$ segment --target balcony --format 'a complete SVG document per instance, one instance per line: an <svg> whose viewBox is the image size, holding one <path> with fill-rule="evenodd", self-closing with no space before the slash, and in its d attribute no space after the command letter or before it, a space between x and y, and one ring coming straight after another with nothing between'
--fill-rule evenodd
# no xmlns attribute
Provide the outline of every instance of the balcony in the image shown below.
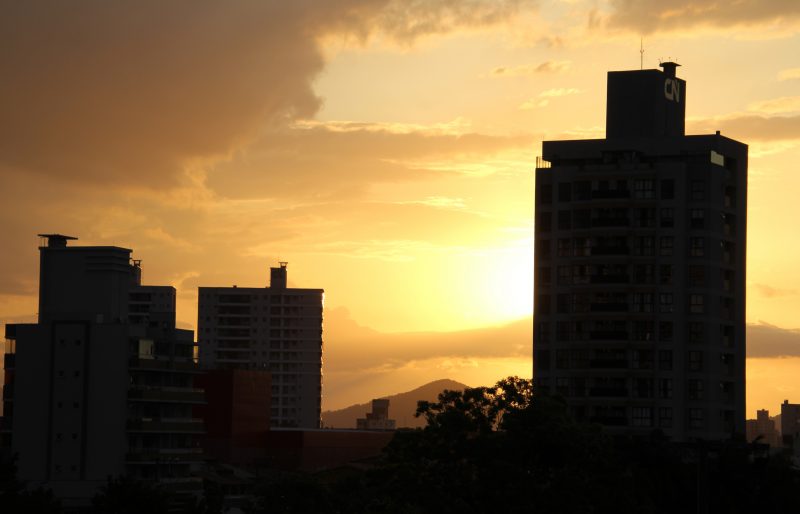
<svg viewBox="0 0 800 514"><path fill-rule="evenodd" d="M4 368L6 371L10 371L15 369L15 359L16 355L12 353L7 353L5 354L4 355Z"/></svg>
<svg viewBox="0 0 800 514"><path fill-rule="evenodd" d="M144 433L176 433L199 434L205 433L204 424L202 419L190 418L164 418L160 419L144 418L129 419L127 423L127 428L128 432Z"/></svg>
<svg viewBox="0 0 800 514"><path fill-rule="evenodd" d="M202 448L144 448L131 450L126 456L126 464L157 464L162 463L201 462L205 460L206 456L203 452Z"/></svg>
<svg viewBox="0 0 800 514"><path fill-rule="evenodd" d="M630 223L629 219L625 218L593 218L592 221L592 227L596 227L600 228L607 227L628 227Z"/></svg>
<svg viewBox="0 0 800 514"><path fill-rule="evenodd" d="M591 284L625 284L629 283L629 279L628 275L594 275L596 276L591 276L590 281Z"/></svg>
<svg viewBox="0 0 800 514"><path fill-rule="evenodd" d="M627 426L627 418L623 417L613 416L596 416L589 419L590 423L594 423L601 424L607 426Z"/></svg>
<svg viewBox="0 0 800 514"><path fill-rule="evenodd" d="M129 359L129 369L136 371L167 371L193 373L200 373L201 371L196 363L192 359L182 360L170 360L148 359L134 358Z"/></svg>
<svg viewBox="0 0 800 514"><path fill-rule="evenodd" d="M626 246L620 246L599 246L592 248L591 254L594 256L611 256L618 255L622 256L630 254L630 248Z"/></svg>
<svg viewBox="0 0 800 514"><path fill-rule="evenodd" d="M628 365L627 359L591 359L589 362L589 367L593 369L627 369Z"/></svg>
<svg viewBox="0 0 800 514"><path fill-rule="evenodd" d="M628 392L627 388L610 386L603 387L594 387L589 389L589 397L609 397L628 398Z"/></svg>
<svg viewBox="0 0 800 514"><path fill-rule="evenodd" d="M628 307L627 303L590 303L590 312L609 313L626 312L628 311Z"/></svg>
<svg viewBox="0 0 800 514"><path fill-rule="evenodd" d="M610 189L606 190L595 190L591 192L592 199L625 199L630 198L630 191L623 189Z"/></svg>
<svg viewBox="0 0 800 514"><path fill-rule="evenodd" d="M183 388L159 387L136 387L128 390L128 399L132 401L179 403L184 403L205 404L205 393L203 389Z"/></svg>
<svg viewBox="0 0 800 514"><path fill-rule="evenodd" d="M589 332L589 339L593 341L627 341L629 337L628 331L608 330L595 330Z"/></svg>

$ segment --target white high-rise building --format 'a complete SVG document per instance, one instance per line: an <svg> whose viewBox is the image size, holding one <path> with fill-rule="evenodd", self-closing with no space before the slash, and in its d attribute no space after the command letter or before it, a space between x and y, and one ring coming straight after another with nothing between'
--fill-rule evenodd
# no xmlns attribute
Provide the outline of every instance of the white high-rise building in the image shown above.
<svg viewBox="0 0 800 514"><path fill-rule="evenodd" d="M323 289L288 288L286 263L281 263L280 267L271 268L270 287L199 287L198 328L199 358L201 366L207 369L257 369L271 371L272 379L270 422L272 426L281 427L316 428L320 427L322 388L322 349Z"/></svg>

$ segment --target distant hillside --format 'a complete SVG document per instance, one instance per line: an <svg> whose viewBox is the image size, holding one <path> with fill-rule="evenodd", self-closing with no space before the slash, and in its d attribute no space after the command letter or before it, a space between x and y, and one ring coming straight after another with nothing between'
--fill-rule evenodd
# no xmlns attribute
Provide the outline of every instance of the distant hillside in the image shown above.
<svg viewBox="0 0 800 514"><path fill-rule="evenodd" d="M389 413L390 418L395 419L398 427L423 427L425 423L424 419L414 417L418 400L435 401L443 390L462 390L469 386L449 379L442 379L424 385L411 391L386 397L390 400ZM363 418L370 409L371 398L366 403L354 405L343 409L323 412L322 419L324 426L336 428L356 428L356 418Z"/></svg>

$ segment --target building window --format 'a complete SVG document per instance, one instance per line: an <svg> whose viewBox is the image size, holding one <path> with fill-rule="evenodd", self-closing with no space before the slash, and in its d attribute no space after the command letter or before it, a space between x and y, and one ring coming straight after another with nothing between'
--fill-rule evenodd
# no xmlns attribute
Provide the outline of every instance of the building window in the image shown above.
<svg viewBox="0 0 800 514"><path fill-rule="evenodd" d="M691 265L688 267L689 283L689 287L703 287L705 283L704 276L704 267L700 265Z"/></svg>
<svg viewBox="0 0 800 514"><path fill-rule="evenodd" d="M556 378L556 394L562 396L569 396L569 378L558 377L560 378Z"/></svg>
<svg viewBox="0 0 800 514"><path fill-rule="evenodd" d="M673 369L673 352L670 350L659 350L659 370L669 371Z"/></svg>
<svg viewBox="0 0 800 514"><path fill-rule="evenodd" d="M567 202L571 201L572 197L572 187L571 183L568 182L564 183L559 183L558 188L558 198L559 202Z"/></svg>
<svg viewBox="0 0 800 514"><path fill-rule="evenodd" d="M674 179L666 179L661 181L661 199L669 200L674 199Z"/></svg>
<svg viewBox="0 0 800 514"><path fill-rule="evenodd" d="M649 407L633 407L632 410L632 414L631 425L635 427L648 427L652 426L652 409Z"/></svg>
<svg viewBox="0 0 800 514"><path fill-rule="evenodd" d="M696 201L701 201L705 200L705 182L701 180L695 180L691 182L691 200Z"/></svg>
<svg viewBox="0 0 800 514"><path fill-rule="evenodd" d="M635 226L643 228L648 228L655 227L656 220L655 219L655 209L651 208L640 208L634 210L634 222Z"/></svg>
<svg viewBox="0 0 800 514"><path fill-rule="evenodd" d="M662 236L660 239L660 243L659 254L662 256L670 256L673 254L674 240L672 236Z"/></svg>
<svg viewBox="0 0 800 514"><path fill-rule="evenodd" d="M539 204L552 204L552 184L542 184L536 188L537 198Z"/></svg>
<svg viewBox="0 0 800 514"><path fill-rule="evenodd" d="M659 407L659 426L667 428L672 426L673 420L672 407Z"/></svg>
<svg viewBox="0 0 800 514"><path fill-rule="evenodd" d="M650 284L654 283L654 265L641 265L637 264L633 266L633 282L640 284Z"/></svg>
<svg viewBox="0 0 800 514"><path fill-rule="evenodd" d="M633 339L639 341L649 341L653 339L654 327L654 323L651 321L633 321Z"/></svg>
<svg viewBox="0 0 800 514"><path fill-rule="evenodd" d="M704 336L705 328L703 322L689 322L689 341L692 343L704 343Z"/></svg>
<svg viewBox="0 0 800 514"><path fill-rule="evenodd" d="M659 296L659 312L664 313L670 313L674 311L673 297L673 293L661 293Z"/></svg>
<svg viewBox="0 0 800 514"><path fill-rule="evenodd" d="M632 254L635 256L654 256L654 238L649 236L642 237L633 237L633 249Z"/></svg>
<svg viewBox="0 0 800 514"><path fill-rule="evenodd" d="M634 293L632 296L632 312L653 312L653 294L649 293Z"/></svg>
<svg viewBox="0 0 800 514"><path fill-rule="evenodd" d="M661 285L671 285L673 281L673 274L674 266L670 265L661 265L659 271L659 280Z"/></svg>
<svg viewBox="0 0 800 514"><path fill-rule="evenodd" d="M541 212L538 217L538 221L537 228L539 232L550 232L552 228L552 212Z"/></svg>
<svg viewBox="0 0 800 514"><path fill-rule="evenodd" d="M634 384L634 388L633 392L635 397L640 398L653 398L653 379L645 378L644 379L640 378L641 379L635 379Z"/></svg>
<svg viewBox="0 0 800 514"><path fill-rule="evenodd" d="M690 240L690 256L695 257L703 257L704 255L705 240L701 237L691 237Z"/></svg>
<svg viewBox="0 0 800 514"><path fill-rule="evenodd" d="M536 257L543 259L550 259L550 239L541 239L536 241ZM273 309L277 309L274 306Z"/></svg>
<svg viewBox="0 0 800 514"><path fill-rule="evenodd" d="M551 267L540 267L538 275L539 285L546 286L551 284Z"/></svg>
<svg viewBox="0 0 800 514"><path fill-rule="evenodd" d="M634 191L634 199L652 199L655 197L654 192L654 185L653 180L645 179L639 179L633 181Z"/></svg>
<svg viewBox="0 0 800 514"><path fill-rule="evenodd" d="M567 210L558 211L558 222L557 220L559 230L569 230L571 227L571 211Z"/></svg>
<svg viewBox="0 0 800 514"><path fill-rule="evenodd" d="M673 326L672 322L664 321L659 322L659 341L672 341L673 337Z"/></svg>
<svg viewBox="0 0 800 514"><path fill-rule="evenodd" d="M688 418L689 422L689 429L701 429L705 426L703 409L689 409L689 414Z"/></svg>
<svg viewBox="0 0 800 514"><path fill-rule="evenodd" d="M704 397L704 382L701 380L688 380L688 394L690 400L702 400Z"/></svg>
<svg viewBox="0 0 800 514"><path fill-rule="evenodd" d="M670 228L674 227L674 209L670 208L662 208L660 211L660 227L665 228Z"/></svg>
<svg viewBox="0 0 800 514"><path fill-rule="evenodd" d="M673 396L673 383L672 379L663 378L658 380L658 394L659 398L664 399L671 399Z"/></svg>
<svg viewBox="0 0 800 514"><path fill-rule="evenodd" d="M592 249L592 240L589 238L576 238L574 241L574 256L590 256Z"/></svg>
<svg viewBox="0 0 800 514"><path fill-rule="evenodd" d="M571 266L559 266L557 269L557 283L561 285L567 285L571 284Z"/></svg>
<svg viewBox="0 0 800 514"><path fill-rule="evenodd" d="M538 329L536 333L536 343L550 343L550 324L547 322L538 322Z"/></svg>
<svg viewBox="0 0 800 514"><path fill-rule="evenodd" d="M692 209L690 213L690 228L695 229L703 229L705 225L705 211L702 209Z"/></svg>
<svg viewBox="0 0 800 514"><path fill-rule="evenodd" d="M536 352L535 364L538 369L545 370L550 370L550 350L540 350Z"/></svg>
<svg viewBox="0 0 800 514"><path fill-rule="evenodd" d="M690 300L689 304L690 308L690 313L695 314L703 314L705 309L704 308L704 296L699 294L690 294Z"/></svg>
<svg viewBox="0 0 800 514"><path fill-rule="evenodd" d="M702 371L703 367L703 353L700 351L690 351L688 354L688 365L689 371Z"/></svg>
<svg viewBox="0 0 800 514"><path fill-rule="evenodd" d="M562 238L557 240L557 255L560 257L567 257L571 256L572 252L572 240L568 238Z"/></svg>

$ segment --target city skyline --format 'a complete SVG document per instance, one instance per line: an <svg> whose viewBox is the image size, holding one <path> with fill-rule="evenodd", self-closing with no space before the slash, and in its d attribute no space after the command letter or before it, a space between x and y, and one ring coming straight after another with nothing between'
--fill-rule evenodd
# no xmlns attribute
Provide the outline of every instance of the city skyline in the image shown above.
<svg viewBox="0 0 800 514"><path fill-rule="evenodd" d="M751 145L747 320L763 339L750 339L748 414L800 397L794 314L800 306L800 276L794 268L800 249L790 224L800 213L794 198L800 179L791 172L798 157L800 72L797 67L799 12L769 2L756 14L754 1L723 12L711 4L703 16L689 10L690 2L674 2L672 13L652 2L536 2L477 2L465 11L451 12L445 2L431 2L427 11L409 11L396 2L334 2L321 11L235 6L221 14L206 4L174 4L168 16L130 17L125 5L92 13L91 26L65 6L42 19L18 6L0 24L26 29L3 32L14 52L0 55L13 80L1 86L0 104L10 116L0 144L0 185L6 193L0 215L7 232L0 264L0 323L13 322L36 316L35 234L50 231L81 236L81 243L131 246L144 262L148 282L177 287L179 327L196 329L197 286L265 285L266 268L281 260L290 261L294 286L326 289L326 352L330 352L326 409L351 404L359 385L387 395L445 376L478 386L509 374L530 375L529 329L522 328L532 308L533 170L542 140L602 137L605 71L639 69L640 36L644 34L644 68L656 68L660 59L676 58L691 88L687 102L687 134L721 132ZM485 331L510 323L513 339L489 351L475 344L457 345L463 331ZM404 348L405 340L448 339L439 352ZM369 355L350 367L345 358L363 349ZM392 346L378 351L368 347L376 337ZM144 33L152 44L128 44ZM276 57L271 48L285 49L288 59ZM34 43L46 32L52 45ZM224 51L214 51L220 40L229 42Z"/></svg>

